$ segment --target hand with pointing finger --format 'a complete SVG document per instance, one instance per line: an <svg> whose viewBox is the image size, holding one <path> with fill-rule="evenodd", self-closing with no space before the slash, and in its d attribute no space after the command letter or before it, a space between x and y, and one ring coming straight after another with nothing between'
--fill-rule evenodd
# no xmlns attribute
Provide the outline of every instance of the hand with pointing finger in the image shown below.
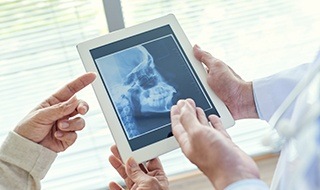
<svg viewBox="0 0 320 190"><path fill-rule="evenodd" d="M83 115L87 113L89 106L85 101L79 100L75 97L76 93L94 81L96 75L93 73L86 73L68 84L44 101L34 109L18 124L14 130L16 133L57 153L65 150L74 143L77 137L76 131L80 131L85 127L85 122L81 117L74 117L79 114Z"/></svg>

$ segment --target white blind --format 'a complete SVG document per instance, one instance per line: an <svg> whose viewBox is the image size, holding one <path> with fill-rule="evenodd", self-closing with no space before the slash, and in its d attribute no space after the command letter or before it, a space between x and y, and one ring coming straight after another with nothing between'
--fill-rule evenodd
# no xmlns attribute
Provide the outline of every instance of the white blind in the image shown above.
<svg viewBox="0 0 320 190"><path fill-rule="evenodd" d="M80 60L75 45L83 41L104 34L107 30L102 3L100 0L30 0L26 1L16 0L0 0L0 7L0 98L0 120L1 124L0 141L3 141L9 130L13 129L19 120L23 118L29 111L68 81L85 72ZM112 177L110 173L111 167L108 163L108 145L113 144L91 86L77 97L87 100L90 106L90 110L86 117L87 127L80 133L75 144L65 152L60 154L42 183L43 189L95 189L107 186Z"/></svg>
<svg viewBox="0 0 320 190"><path fill-rule="evenodd" d="M316 53L319 49L320 35L320 19L319 8L320 2L317 0L280 0L276 1L264 0L249 1L247 0L231 1L219 0L187 0L183 1L177 0L137 0L133 1L127 0L121 0L125 27L130 26L155 18L171 13L175 14L191 43L197 43L204 49L210 51L213 55L222 60L232 67L236 72L246 80L250 80L272 74L273 73L300 64L312 61ZM258 120L240 120L236 122L236 126L228 130L234 141L250 155L259 155L271 151L270 147L265 147L261 145L261 138L266 131L268 126L266 122ZM170 175L196 168L186 160L179 150L178 150L160 157L164 165L165 171Z"/></svg>
<svg viewBox="0 0 320 190"><path fill-rule="evenodd" d="M320 4L319 0L279 0L275 1L265 0L248 1L248 0L229 1L221 0L187 0L183 1L175 0L137 0L133 1L127 0L121 0L126 27L170 13L174 13L192 44L197 43L204 49L210 51L213 55L229 64L232 67L242 76L248 80L270 74L292 66L311 61L314 59L315 53L319 48L320 20L319 8Z"/></svg>
<svg viewBox="0 0 320 190"><path fill-rule="evenodd" d="M312 60L314 53L318 47L320 29L319 25L320 19L316 10L318 2L309 0L249 1L239 1L187 0L183 1L173 0L137 0L133 1L121 0L126 27L170 13L175 14L192 43L197 43L232 66L237 72L248 80L254 78L268 74L281 69ZM98 0L0 0L0 7L0 102L1 106L0 113L1 128L0 133L0 142L2 142L7 134L26 113L66 82L85 72L75 47L80 42L106 33L106 27L102 7L102 2ZM87 100L91 108L86 117L86 128L79 134L77 142L65 152L60 154L42 183L44 189L105 189L110 180L121 180L108 162L109 148L113 142L94 94L91 88L87 88L78 97ZM229 130L235 141L251 155L255 155L270 151L267 147L261 146L258 139L265 129L266 123L258 120L242 120L237 122L237 126ZM172 175L196 168L181 154L180 150L176 150L161 157L166 173Z"/></svg>

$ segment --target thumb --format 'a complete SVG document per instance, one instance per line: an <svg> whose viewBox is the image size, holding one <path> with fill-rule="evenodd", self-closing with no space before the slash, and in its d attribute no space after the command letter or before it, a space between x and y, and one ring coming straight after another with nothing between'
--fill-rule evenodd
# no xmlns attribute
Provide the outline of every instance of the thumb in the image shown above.
<svg viewBox="0 0 320 190"><path fill-rule="evenodd" d="M110 190L124 190L120 185L114 182L110 182L109 187Z"/></svg>
<svg viewBox="0 0 320 190"><path fill-rule="evenodd" d="M62 118L69 115L74 112L78 105L78 101L76 97L77 96L74 96L68 100L64 102L59 103L48 107L41 110L39 114L42 117L40 118L45 118L50 121L48 122L53 122Z"/></svg>
<svg viewBox="0 0 320 190"><path fill-rule="evenodd" d="M230 139L231 139L231 138L224 127L219 117L215 115L210 115L209 118L210 122L213 127L214 128L221 133L226 137Z"/></svg>
<svg viewBox="0 0 320 190"><path fill-rule="evenodd" d="M139 166L133 158L132 157L127 161L126 166L126 170L127 174L131 180L137 184L141 183L142 182L147 180L150 176L149 176L143 172Z"/></svg>
<svg viewBox="0 0 320 190"><path fill-rule="evenodd" d="M205 64L208 67L209 71L211 67L217 62L219 62L219 60L212 56L210 53L203 50L197 45L196 44L193 48L194 55L196 58L197 59L201 62Z"/></svg>

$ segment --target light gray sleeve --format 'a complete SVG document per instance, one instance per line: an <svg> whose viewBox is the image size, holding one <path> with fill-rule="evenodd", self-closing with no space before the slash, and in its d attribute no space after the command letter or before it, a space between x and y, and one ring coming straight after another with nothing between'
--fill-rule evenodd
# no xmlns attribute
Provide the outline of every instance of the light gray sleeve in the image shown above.
<svg viewBox="0 0 320 190"><path fill-rule="evenodd" d="M24 189L28 190L41 189L40 179L43 179L58 154L40 145L22 137L14 132L10 132L0 148L0 169L1 173L0 180L0 189Z"/></svg>

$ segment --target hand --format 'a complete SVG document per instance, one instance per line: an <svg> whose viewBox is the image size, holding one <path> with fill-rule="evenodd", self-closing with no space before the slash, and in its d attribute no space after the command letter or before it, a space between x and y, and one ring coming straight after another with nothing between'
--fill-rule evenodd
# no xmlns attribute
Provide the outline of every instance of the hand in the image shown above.
<svg viewBox="0 0 320 190"><path fill-rule="evenodd" d="M179 100L177 104L171 108L171 113L172 131L186 157L200 169L209 179L216 189L223 189L231 183L244 179L259 178L259 174L258 169L254 161L232 142L230 137L224 129L220 120L216 115L209 115L210 124L208 121L204 112L201 108L197 108L193 100L188 99L186 100Z"/></svg>
<svg viewBox="0 0 320 190"><path fill-rule="evenodd" d="M157 158L151 160L146 163L146 169L142 164L138 165L133 158L130 158L125 165L121 160L117 147L115 145L110 148L113 154L109 157L109 161L111 164L125 181L127 188L131 190L168 190L168 184L169 186L168 180L163 170L160 160ZM109 190L124 190L120 185L115 182L111 182L109 185Z"/></svg>
<svg viewBox="0 0 320 190"><path fill-rule="evenodd" d="M194 50L194 54L197 59L205 64L208 72L207 79L208 84L215 93L226 105L234 118L234 119L251 118L258 118L258 116L255 105L254 101L253 94L252 82L246 82L229 67L223 62L215 58L209 53L201 50L199 46L195 45L193 49Z"/></svg>
<svg viewBox="0 0 320 190"><path fill-rule="evenodd" d="M81 100L79 100L73 95L94 81L96 75L93 73L86 73L68 84L45 100L28 114L16 127L14 131L20 135L53 151L58 153L65 150L74 143L77 137L76 131L82 130L85 125L84 119L78 117L73 118L78 114L85 115L89 108L87 103Z"/></svg>

